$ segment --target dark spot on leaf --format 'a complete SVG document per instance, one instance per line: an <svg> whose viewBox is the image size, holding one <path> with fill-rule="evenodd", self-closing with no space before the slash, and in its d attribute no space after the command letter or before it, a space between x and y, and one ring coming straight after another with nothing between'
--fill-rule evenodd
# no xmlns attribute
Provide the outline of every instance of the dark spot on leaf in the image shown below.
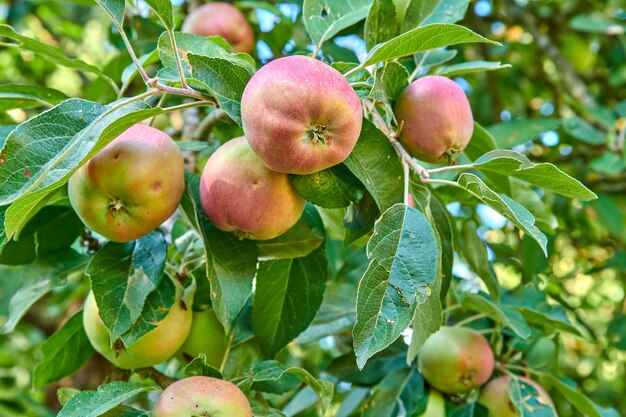
<svg viewBox="0 0 626 417"><path fill-rule="evenodd" d="M329 9L326 7L324 7L321 11L321 12L320 16L325 19L328 18L329 18Z"/></svg>
<svg viewBox="0 0 626 417"><path fill-rule="evenodd" d="M30 178L32 177L32 173L30 171L26 171L25 170L24 175L26 178Z"/></svg>

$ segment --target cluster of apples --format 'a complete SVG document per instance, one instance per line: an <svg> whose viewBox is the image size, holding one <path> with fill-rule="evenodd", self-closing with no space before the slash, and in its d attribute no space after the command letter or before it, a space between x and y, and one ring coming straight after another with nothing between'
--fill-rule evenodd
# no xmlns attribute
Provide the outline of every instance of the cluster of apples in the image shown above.
<svg viewBox="0 0 626 417"><path fill-rule="evenodd" d="M495 359L493 351L487 339L477 331L468 328L444 326L427 340L421 348L418 359L418 366L424 378L432 388L430 393L428 406L422 417L440 417L445 416L445 403L441 393L457 396L467 394L476 389L481 388L477 401L488 409L490 416L507 417L516 417L516 410L508 393L510 376L506 375L497 377L489 381L494 371ZM523 376L518 376L521 382L532 387L537 393L533 396L539 404L549 407L556 413L553 403L548 393L538 383L531 379Z"/></svg>

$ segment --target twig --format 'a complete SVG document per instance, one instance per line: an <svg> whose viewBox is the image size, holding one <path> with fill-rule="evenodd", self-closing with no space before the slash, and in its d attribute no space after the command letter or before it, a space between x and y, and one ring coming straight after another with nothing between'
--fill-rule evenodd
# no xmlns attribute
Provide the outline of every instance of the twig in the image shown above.
<svg viewBox="0 0 626 417"><path fill-rule="evenodd" d="M179 74L182 88L185 89L189 89L181 62L178 52L178 49L175 37L174 31L168 28L167 31L169 35L171 42L171 46L173 50L175 60Z"/></svg>
<svg viewBox="0 0 626 417"><path fill-rule="evenodd" d="M201 121L192 138L194 140L206 140L206 139L215 125L225 118L228 114L226 112L220 109L216 109L209 114Z"/></svg>
<svg viewBox="0 0 626 417"><path fill-rule="evenodd" d="M427 52L424 52L422 57L419 63L417 63L416 67L412 73L411 74L408 80L409 84L415 79L422 67L424 62L428 55L430 51L425 51Z"/></svg>
<svg viewBox="0 0 626 417"><path fill-rule="evenodd" d="M454 170L467 170L472 169L475 167L473 165L469 164L465 165L456 165L446 166L438 168L428 169L429 174L437 173L442 172Z"/></svg>
<svg viewBox="0 0 626 417"><path fill-rule="evenodd" d="M457 327L461 327L472 322L483 318L486 317L485 314L480 313L466 318L465 319L458 322L453 326Z"/></svg>

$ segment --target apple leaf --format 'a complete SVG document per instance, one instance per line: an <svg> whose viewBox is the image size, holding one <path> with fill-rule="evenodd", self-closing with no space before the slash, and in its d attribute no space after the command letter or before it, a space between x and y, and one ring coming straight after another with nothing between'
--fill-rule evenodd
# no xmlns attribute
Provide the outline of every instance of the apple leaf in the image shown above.
<svg viewBox="0 0 626 417"><path fill-rule="evenodd" d="M300 195L301 195L308 201L320 207L327 208L340 208L349 206L353 202L358 202L363 196L365 192L365 188L355 176L347 169L345 165L340 164L312 174L306 175L297 175L291 176L291 180Z"/></svg>
<svg viewBox="0 0 626 417"><path fill-rule="evenodd" d="M373 0L344 0L340 1L330 0L304 0L303 6L303 18L305 27L311 38L317 44L321 43L331 38L342 30L366 18L370 9Z"/></svg>
<svg viewBox="0 0 626 417"><path fill-rule="evenodd" d="M417 369L406 368L402 368L393 371L385 376L372 390L372 394L368 401L368 406L363 409L362 417L389 417L397 415L395 412L398 408L400 402L407 411L407 415L415 415L412 409L418 402L418 398L424 396L424 383L422 378Z"/></svg>
<svg viewBox="0 0 626 417"><path fill-rule="evenodd" d="M94 350L84 330L81 310L75 314L56 332L41 346L41 350L43 357L34 370L34 386L41 387L53 382L57 381L74 372L84 365L94 352Z"/></svg>
<svg viewBox="0 0 626 417"><path fill-rule="evenodd" d="M253 307L253 328L262 350L267 356L272 357L308 327L313 320L322 302L327 278L327 262L324 248L320 248L305 257L292 259L265 261L260 262L256 276L256 288Z"/></svg>
<svg viewBox="0 0 626 417"><path fill-rule="evenodd" d="M514 120L509 122L492 125L487 128L488 132L495 137L498 148L509 148L523 144L536 138L543 132L557 129L561 124L560 119L529 119L527 120Z"/></svg>
<svg viewBox="0 0 626 417"><path fill-rule="evenodd" d="M367 253L371 261L359 284L357 296L357 318L353 331L354 347L358 366L361 370L368 359L373 355L393 343L410 324L417 306L425 301L431 295L431 288L436 279L439 260L436 235L430 223L421 212L402 204L396 204L387 210L376 223L373 234L367 245Z"/></svg>
<svg viewBox="0 0 626 417"><path fill-rule="evenodd" d="M511 329L521 338L525 340L531 335L531 330L522 314L509 306L501 304L497 304L487 297L473 294L459 293L457 295L461 303L466 309L484 314L493 320Z"/></svg>
<svg viewBox="0 0 626 417"><path fill-rule="evenodd" d="M273 239L257 242L259 260L264 261L275 259L291 259L306 256L318 248L323 243L324 239L313 231L304 221L300 220L291 228L281 235Z"/></svg>
<svg viewBox="0 0 626 417"><path fill-rule="evenodd" d="M448 66L440 71L438 75L443 75L449 77L474 73L479 72L493 71L512 67L510 64L501 64L501 62L477 61L470 61L462 63Z"/></svg>
<svg viewBox="0 0 626 417"><path fill-rule="evenodd" d="M433 12L440 3L440 0L408 0L404 10L399 10L398 12L402 17L402 32L405 32L421 25ZM455 2L459 2L459 0L454 0ZM438 23L445 23L443 22L435 22Z"/></svg>
<svg viewBox="0 0 626 417"><path fill-rule="evenodd" d="M58 413L57 417L99 417L108 411L113 409L124 402L142 393L152 391L157 391L161 389L157 386L134 382L115 381L107 384L100 385L96 391L83 391L73 396L65 405L62 410Z"/></svg>
<svg viewBox="0 0 626 417"><path fill-rule="evenodd" d="M104 324L109 330L112 343L116 340L133 326L139 318L141 314L148 295L158 287L163 277L167 252L167 246L163 235L158 232L152 232L136 241L125 243L109 242L96 253L86 269L86 274L91 278L91 287L100 310L99 314Z"/></svg>
<svg viewBox="0 0 626 417"><path fill-rule="evenodd" d="M364 37L368 50L378 44L384 42L394 37L397 32L397 16L396 7L393 0L374 0L366 19L364 33Z"/></svg>
<svg viewBox="0 0 626 417"><path fill-rule="evenodd" d="M126 9L125 0L96 0L96 3L106 11L118 27L123 25Z"/></svg>
<svg viewBox="0 0 626 417"><path fill-rule="evenodd" d="M39 107L52 107L68 98L65 94L57 90L40 86L36 86L17 84L4 84L0 86L0 112L18 108L25 109Z"/></svg>
<svg viewBox="0 0 626 417"><path fill-rule="evenodd" d="M205 354L201 353L198 357L194 358L184 369L185 377L204 376L216 378L223 379L221 372L207 363Z"/></svg>
<svg viewBox="0 0 626 417"><path fill-rule="evenodd" d="M440 0L437 5L437 6L432 12L422 23L423 25L434 23L456 23L464 18L470 2L469 0ZM413 0L417 2L421 0Z"/></svg>
<svg viewBox="0 0 626 417"><path fill-rule="evenodd" d="M150 7L168 30L173 30L175 26L172 2L171 0L144 0Z"/></svg>

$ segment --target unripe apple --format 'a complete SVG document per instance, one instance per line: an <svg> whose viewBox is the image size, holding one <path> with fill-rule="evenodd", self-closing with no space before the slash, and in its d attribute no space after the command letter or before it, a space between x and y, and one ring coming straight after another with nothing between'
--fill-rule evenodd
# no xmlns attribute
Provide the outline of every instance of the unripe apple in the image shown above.
<svg viewBox="0 0 626 417"><path fill-rule="evenodd" d="M445 404L445 400L441 393L434 390L430 390L428 398L427 409L418 417L446 417Z"/></svg>
<svg viewBox="0 0 626 417"><path fill-rule="evenodd" d="M305 56L291 56L275 60L265 65L251 78L244 91L241 103L241 113L245 136L250 145L262 162L274 171L295 174L311 174L340 163L346 159L353 149L360 134L362 122L362 110L359 97L341 73L321 61Z"/></svg>
<svg viewBox="0 0 626 417"><path fill-rule="evenodd" d="M164 390L156 404L152 414L153 417L194 417L199 416L222 417L251 417L252 413L250 405L245 395L236 385L224 380L202 376L184 378L172 384Z"/></svg>
<svg viewBox="0 0 626 417"><path fill-rule="evenodd" d="M181 153L172 139L164 133L146 125L136 124L124 132L106 146L71 176L68 186L69 198L73 208L87 227L113 241L126 242L140 238L157 228L174 213L181 199L185 185L184 176L184 161Z"/></svg>
<svg viewBox="0 0 626 417"><path fill-rule="evenodd" d="M420 370L427 382L436 389L442 392L450 394L459 394L468 392L478 387L487 381L493 372L495 361L492 349L488 341L479 333L471 329L459 327L449 327L443 326L424 343L419 353L418 362Z"/></svg>
<svg viewBox="0 0 626 417"><path fill-rule="evenodd" d="M124 346L120 339L111 346L110 333L101 319L94 295L90 293L85 302L83 310L83 325L88 338L95 350L119 368L128 369L151 367L167 360L175 354L184 342L191 328L192 314L190 309L182 307L180 299L180 291L177 291L176 301L172 306L168 314L164 319L157 323L155 328L128 347Z"/></svg>
<svg viewBox="0 0 626 417"><path fill-rule="evenodd" d="M194 312L191 330L183 345L179 351L185 360L191 361L200 354L205 354L207 364L217 369L221 366L227 347L225 339L225 333L222 324L219 322L213 309L210 309L202 311Z"/></svg>
<svg viewBox="0 0 626 417"><path fill-rule="evenodd" d="M424 161L434 163L454 163L456 156L464 150L472 137L474 124L472 112L468 99L460 86L450 79L440 76L425 76L411 83L398 99L394 107L394 112L398 123L403 123L399 138L410 154Z"/></svg>
<svg viewBox="0 0 626 417"><path fill-rule="evenodd" d="M287 174L275 172L266 167L254 153L244 138L240 137L232 140L221 146L210 158L204 168L200 183L200 194L203 208L212 223L221 230L232 232L243 238L258 240L271 239L284 233L298 221L304 209L305 201L297 192L291 183Z"/></svg>
<svg viewBox="0 0 626 417"><path fill-rule="evenodd" d="M255 40L254 33L252 28L241 11L232 5L224 2L212 2L201 6L192 11L185 20L182 27L182 31L192 33L196 35L204 37L211 36L220 36L227 40L237 51L249 53L253 50Z"/></svg>
<svg viewBox="0 0 626 417"><path fill-rule="evenodd" d="M501 376L490 381L481 391L478 402L486 407L489 411L489 417L517 417L514 405L510 398L508 390L510 380L510 376ZM517 376L520 381L531 385L536 389L537 393L536 399L539 403L547 405L554 411L554 415L557 415L552 401L548 393L536 382L528 378Z"/></svg>

